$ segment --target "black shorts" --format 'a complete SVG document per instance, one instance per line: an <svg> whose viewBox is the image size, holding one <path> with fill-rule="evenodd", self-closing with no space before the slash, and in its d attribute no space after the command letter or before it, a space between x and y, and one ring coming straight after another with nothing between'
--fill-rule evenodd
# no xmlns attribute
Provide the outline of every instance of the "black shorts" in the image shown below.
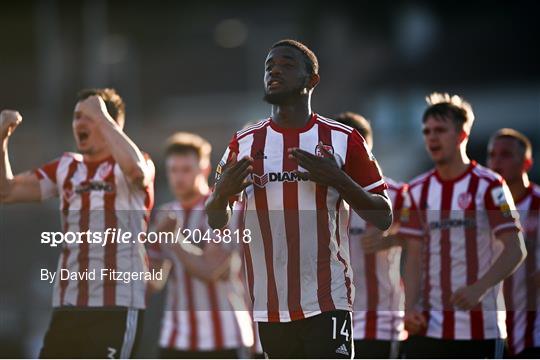
<svg viewBox="0 0 540 360"><path fill-rule="evenodd" d="M371 340L354 340L355 358L359 359L372 358L378 359L383 358L388 359L395 358L399 357L400 353L401 341Z"/></svg>
<svg viewBox="0 0 540 360"><path fill-rule="evenodd" d="M354 354L354 347L352 337L352 312L341 310L335 311L327 312L308 318L289 322L275 323L259 322L258 325L260 338L263 350L269 358L352 358Z"/></svg>
<svg viewBox="0 0 540 360"><path fill-rule="evenodd" d="M40 353L40 358L128 358L132 356L142 330L142 321L144 311L120 307L110 309L98 308L75 308L71 309L63 308L54 310L50 324L45 337L43 346Z"/></svg>
<svg viewBox="0 0 540 360"><path fill-rule="evenodd" d="M406 358L491 358L503 358L505 343L503 339L475 340L451 340L441 339L419 336L412 336L404 343L404 354Z"/></svg>
<svg viewBox="0 0 540 360"><path fill-rule="evenodd" d="M185 351L173 349L165 348L160 348L159 357L163 359L225 359L229 358L233 359L240 358L245 358L247 354L243 349L230 349L210 351Z"/></svg>

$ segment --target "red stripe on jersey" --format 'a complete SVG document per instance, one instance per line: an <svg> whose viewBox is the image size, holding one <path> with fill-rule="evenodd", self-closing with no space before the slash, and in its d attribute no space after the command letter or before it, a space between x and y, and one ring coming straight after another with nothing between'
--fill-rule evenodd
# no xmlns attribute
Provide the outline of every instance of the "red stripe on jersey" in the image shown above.
<svg viewBox="0 0 540 360"><path fill-rule="evenodd" d="M78 261L79 267L79 272L84 271L88 271L89 261L89 246L87 236L83 233L89 230L90 206L90 191L84 191L80 194L81 200L81 206L79 224L79 230L84 234L81 237L82 241L79 247ZM88 280L84 278L79 280L78 287L77 306L88 306ZM85 182L86 184L94 177L97 167L95 164L91 164L85 163L87 171L87 176Z"/></svg>
<svg viewBox="0 0 540 360"><path fill-rule="evenodd" d="M424 299L423 304L424 310L424 314L427 325L421 333L421 335L425 336L429 325L430 317L430 313L429 309L430 305L429 298L431 290L430 273L429 275L430 263L430 257L429 253L431 244L431 237L428 233L426 244L424 246L424 262L425 266L423 270L424 270L424 293L423 295ZM422 215L422 220L425 225L427 222L427 200L429 192L430 182L430 177L427 177L422 185L420 200L418 207L418 211L420 211Z"/></svg>
<svg viewBox="0 0 540 360"><path fill-rule="evenodd" d="M165 311L171 311L172 320L173 324L172 323L172 328L168 343L168 348L174 348L178 331L178 315L179 315L177 306L178 302L178 292L173 292L173 309L165 309ZM175 271L171 271L171 280L173 283L171 288L176 288L179 286L179 282L175 275Z"/></svg>
<svg viewBox="0 0 540 360"><path fill-rule="evenodd" d="M105 230L109 228L116 229L117 225L117 220L115 207L116 191L106 192L105 190L104 195ZM104 260L105 268L108 269L116 270L117 243L109 241L115 238L111 236L111 239L106 239L107 242L104 251ZM116 297L116 281L107 276L104 282L103 302L105 306L114 306ZM115 183L114 164L112 164L112 169L109 174L104 180L105 181L113 184L113 188Z"/></svg>
<svg viewBox="0 0 540 360"><path fill-rule="evenodd" d="M470 285L476 282L478 278L478 269L479 265L478 260L477 237L477 232L476 227L466 227L465 230L466 255L467 263L467 285ZM480 340L484 339L484 327L482 307L480 303L470 311L471 338L474 340ZM468 191L472 199L475 199L478 188L479 180L478 176L471 176ZM473 220L476 224L476 202L471 200L471 203L464 213L465 218Z"/></svg>
<svg viewBox="0 0 540 360"><path fill-rule="evenodd" d="M336 204L336 224L337 224L335 233L337 241L338 247L337 258L342 264L344 268L343 273L344 273L345 283L347 290L347 295L348 303L353 305L351 284L352 282L349 276L347 275L348 271L348 265L341 255L339 250L341 241L340 236L340 206L342 199L340 196ZM347 228L346 233L348 237L349 232L350 220L350 215L349 220L347 224Z"/></svg>
<svg viewBox="0 0 540 360"><path fill-rule="evenodd" d="M505 299L506 313L507 339L508 348L510 354L515 354L516 350L515 351L514 335L515 331L514 326L514 319L515 313L512 293L513 289L513 278L514 277L510 276L505 279L503 286L503 291Z"/></svg>
<svg viewBox="0 0 540 360"><path fill-rule="evenodd" d="M370 254L365 254L364 259L366 283L367 309L366 320L365 338L370 339L376 338L377 326L377 306L379 301L376 270L377 268L375 253Z"/></svg>
<svg viewBox="0 0 540 360"><path fill-rule="evenodd" d="M269 216L266 188L261 188L254 185L254 194L257 213L259 223L262 237L265 256L265 263L267 274L268 314L268 320L271 322L279 322L280 318L279 313L278 297L273 264L273 243L271 230ZM260 176L264 174L264 161L262 157L256 157L255 155L260 149L264 149L267 132L266 127L253 134L253 141L251 151L251 157L255 159L253 165L253 173Z"/></svg>
<svg viewBox="0 0 540 360"><path fill-rule="evenodd" d="M440 251L441 271L440 276L443 313L443 338L448 339L453 339L455 336L455 325L454 312L450 300L452 291L451 288L451 257L450 228L442 228L440 231ZM453 191L454 183L442 183L442 190L441 215L441 221L449 220L452 206Z"/></svg>
<svg viewBox="0 0 540 360"><path fill-rule="evenodd" d="M70 204L68 198L67 198L72 191L72 185L71 180L73 175L77 168L77 163L73 158L69 165L67 175L62 186L63 194L61 194L62 200L62 205L63 223L64 233L68 232L68 225L67 218L69 214L69 206ZM60 305L63 306L64 304L65 294L68 284L68 280L64 279L60 279ZM70 252L69 248L64 244L62 265L62 269L67 269L67 263Z"/></svg>
<svg viewBox="0 0 540 360"><path fill-rule="evenodd" d="M209 297L211 308L211 314L213 327L214 337L214 341L215 349L218 350L222 349L224 345L223 340L223 332L222 334L223 328L221 322L221 318L219 312L219 308L215 286L215 283L207 283Z"/></svg>
<svg viewBox="0 0 540 360"><path fill-rule="evenodd" d="M531 242L526 260L526 274L534 274L537 270L536 265L537 261L536 257L536 253L538 234L540 225L535 221L538 217L538 213L540 206L540 197L536 196L533 196L529 209L528 216L532 223L537 225L531 229L527 229L527 240ZM537 288L533 281L527 278L527 308L525 339L525 348L534 347L534 331L537 307Z"/></svg>
<svg viewBox="0 0 540 360"><path fill-rule="evenodd" d="M195 307L195 301L193 291L193 285L191 277L189 273L186 270L184 273L184 280L187 298L188 312L190 334L190 338L189 345L190 350L194 351L198 349L198 325L196 316L197 314Z"/></svg>
<svg viewBox="0 0 540 360"><path fill-rule="evenodd" d="M316 183L317 234L318 247L317 256L317 293L319 305L322 312L330 311L336 309L332 298L331 279L331 268L330 235L328 219L327 194L328 187ZM331 138L331 131L325 126L319 124L318 131L319 141L326 145L332 145Z"/></svg>
<svg viewBox="0 0 540 360"><path fill-rule="evenodd" d="M253 265L251 253L248 243L244 242L243 241L244 258L244 262L246 269L246 274L250 299L252 304L255 302L253 290L254 292L254 280ZM245 228L244 214L246 210L247 203L245 203L241 211L239 226L239 229L243 235Z"/></svg>
<svg viewBox="0 0 540 360"><path fill-rule="evenodd" d="M300 303L300 295L301 291L300 280L300 255L299 251L300 233L299 226L300 222L298 206L298 181L291 182L285 181L283 185L284 220L287 244L287 257L288 303L289 313L292 321L305 318ZM298 170L298 165L296 161L288 157L288 149L299 147L299 133L287 133L283 135L283 172L289 172Z"/></svg>

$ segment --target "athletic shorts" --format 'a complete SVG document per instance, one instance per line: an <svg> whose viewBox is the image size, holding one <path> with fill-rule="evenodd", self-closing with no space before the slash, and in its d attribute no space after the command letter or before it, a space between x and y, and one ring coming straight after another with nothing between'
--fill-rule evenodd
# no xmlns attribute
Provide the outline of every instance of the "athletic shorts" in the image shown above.
<svg viewBox="0 0 540 360"><path fill-rule="evenodd" d="M228 349L209 351L188 351L166 348L160 348L159 354L161 359L229 359L246 358L248 354L244 349Z"/></svg>
<svg viewBox="0 0 540 360"><path fill-rule="evenodd" d="M358 359L364 359L368 358L379 359L397 359L400 354L401 341L377 340L369 340L360 339L354 340L355 358Z"/></svg>
<svg viewBox="0 0 540 360"><path fill-rule="evenodd" d="M40 358L131 358L142 330L143 310L116 307L111 309L97 308L58 308L53 311L52 318L44 340L43 346L40 353Z"/></svg>
<svg viewBox="0 0 540 360"><path fill-rule="evenodd" d="M505 341L501 339L475 340L453 340L441 339L419 336L412 336L404 343L404 353L406 358L488 358L493 359L502 358L504 353Z"/></svg>
<svg viewBox="0 0 540 360"><path fill-rule="evenodd" d="M336 311L326 312L305 319L279 323L262 322L258 323L260 339L264 353L270 358L354 358L354 347L352 337L352 312L341 310Z"/></svg>

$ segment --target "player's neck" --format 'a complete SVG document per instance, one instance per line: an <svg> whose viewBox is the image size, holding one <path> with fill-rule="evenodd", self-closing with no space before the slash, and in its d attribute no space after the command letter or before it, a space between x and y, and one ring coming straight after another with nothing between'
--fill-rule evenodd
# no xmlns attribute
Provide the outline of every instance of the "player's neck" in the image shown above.
<svg viewBox="0 0 540 360"><path fill-rule="evenodd" d="M209 189L208 184L204 183L205 184L199 184L194 187L190 192L183 195L177 195L177 201L181 204L183 208L190 208L194 205L204 196L208 193Z"/></svg>
<svg viewBox="0 0 540 360"><path fill-rule="evenodd" d="M440 178L443 180L449 180L456 179L467 171L469 167L471 162L467 155L466 155L465 151L458 151L454 157L449 161L442 163L436 164L436 169Z"/></svg>
<svg viewBox="0 0 540 360"><path fill-rule="evenodd" d="M523 198L528 191L529 185L530 187L530 182L527 173L523 173L521 177L517 178L516 180L507 182L509 188L512 195L513 199L517 202Z"/></svg>
<svg viewBox="0 0 540 360"><path fill-rule="evenodd" d="M303 128L309 121L312 113L310 103L310 99L307 97L300 100L300 101L294 104L282 105L272 105L272 110L271 115L272 119L279 127L286 128Z"/></svg>
<svg viewBox="0 0 540 360"><path fill-rule="evenodd" d="M109 151L104 150L102 151L91 153L84 153L83 156L83 160L86 162L99 162L104 160L108 158L112 155Z"/></svg>

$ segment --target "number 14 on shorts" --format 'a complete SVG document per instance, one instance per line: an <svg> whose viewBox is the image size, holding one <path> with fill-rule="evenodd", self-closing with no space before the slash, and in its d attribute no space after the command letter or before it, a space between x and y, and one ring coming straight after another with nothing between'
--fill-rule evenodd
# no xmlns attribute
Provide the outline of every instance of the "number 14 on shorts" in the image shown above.
<svg viewBox="0 0 540 360"><path fill-rule="evenodd" d="M349 341L349 331L347 327L347 318L345 318L341 327L339 334L343 336L345 336L345 341ZM339 327L338 320L334 315L332 318L332 331L333 339L336 340L337 338L337 330Z"/></svg>

